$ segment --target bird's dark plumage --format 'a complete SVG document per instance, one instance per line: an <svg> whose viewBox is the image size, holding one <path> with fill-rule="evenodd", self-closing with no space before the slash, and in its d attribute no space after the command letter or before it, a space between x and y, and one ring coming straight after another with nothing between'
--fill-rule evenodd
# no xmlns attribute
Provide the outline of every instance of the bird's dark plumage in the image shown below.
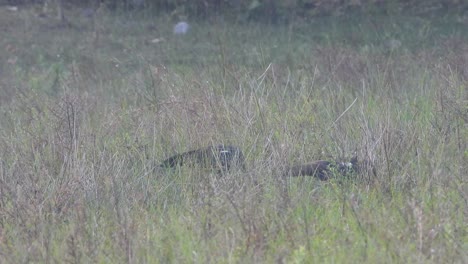
<svg viewBox="0 0 468 264"><path fill-rule="evenodd" d="M239 147L228 145L218 145L216 146L211 146L186 152L172 156L162 162L160 167L171 168L179 166L198 166L216 170L220 173L226 172L236 168L243 170L245 170L245 160L243 154Z"/></svg>

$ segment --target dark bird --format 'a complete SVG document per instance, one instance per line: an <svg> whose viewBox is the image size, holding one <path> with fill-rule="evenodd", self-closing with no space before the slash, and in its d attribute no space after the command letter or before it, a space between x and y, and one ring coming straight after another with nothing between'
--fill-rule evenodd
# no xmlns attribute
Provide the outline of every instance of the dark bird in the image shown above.
<svg viewBox="0 0 468 264"><path fill-rule="evenodd" d="M173 168L179 166L198 166L204 168L215 170L220 174L227 172L236 168L245 171L245 161L243 153L238 147L230 145L218 145L216 146L211 146L204 148L193 150L172 156L163 161L160 166L164 168Z"/></svg>
<svg viewBox="0 0 468 264"><path fill-rule="evenodd" d="M290 176L294 177L303 176L312 176L317 178L321 180L327 180L333 175L348 176L354 173L362 173L364 169L370 167L369 162L358 162L356 155L348 162L335 162L320 160L309 163L291 166L287 166L283 173L283 176ZM376 173L374 167L373 169L374 176Z"/></svg>
<svg viewBox="0 0 468 264"><path fill-rule="evenodd" d="M294 177L303 176L313 176L318 178L321 180L328 180L331 172L330 167L332 164L331 162L322 160L318 160L320 161L316 161L309 163L291 166L286 167L284 171L283 176L290 176Z"/></svg>

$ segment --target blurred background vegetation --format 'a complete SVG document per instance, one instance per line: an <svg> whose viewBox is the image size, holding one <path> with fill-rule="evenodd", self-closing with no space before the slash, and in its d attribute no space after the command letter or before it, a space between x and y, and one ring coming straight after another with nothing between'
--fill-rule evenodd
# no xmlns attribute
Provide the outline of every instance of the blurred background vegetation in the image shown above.
<svg viewBox="0 0 468 264"><path fill-rule="evenodd" d="M97 6L104 2L110 8L121 10L127 10L144 9L153 12L169 13L176 16L189 17L193 19L219 16L237 20L257 20L274 23L282 23L297 19L310 19L317 16L340 16L363 13L374 13L383 14L402 13L418 15L425 14L431 14L438 15L456 12L461 14L468 11L468 1L460 0L151 0L56 0L66 5ZM43 3L45 0L1 0L0 4L18 5Z"/></svg>

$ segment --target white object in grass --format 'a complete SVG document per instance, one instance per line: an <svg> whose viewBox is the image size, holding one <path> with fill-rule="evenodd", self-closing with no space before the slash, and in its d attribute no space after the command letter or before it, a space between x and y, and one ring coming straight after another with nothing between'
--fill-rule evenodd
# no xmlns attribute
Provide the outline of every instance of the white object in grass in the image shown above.
<svg viewBox="0 0 468 264"><path fill-rule="evenodd" d="M188 22L182 21L175 25L173 30L174 34L179 35L183 35L187 33L190 27L191 26L187 23Z"/></svg>

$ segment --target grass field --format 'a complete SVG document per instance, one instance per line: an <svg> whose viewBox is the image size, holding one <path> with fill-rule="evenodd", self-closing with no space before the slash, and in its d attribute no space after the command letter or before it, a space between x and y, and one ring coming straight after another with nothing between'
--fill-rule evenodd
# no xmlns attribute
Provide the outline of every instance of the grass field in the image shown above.
<svg viewBox="0 0 468 264"><path fill-rule="evenodd" d="M71 26L63 27L51 18L36 17L34 7L24 7L17 12L0 9L0 263L407 263L468 263L467 151L468 133L468 34L466 18L448 14L428 16L393 16L323 17L308 21L293 21L288 25L270 25L252 22L231 24L216 18L191 23L191 32L182 36L172 36L173 19L137 12L118 14L101 9L95 20L83 15L81 10L68 10ZM238 145L243 150L247 161L247 171L230 173L220 178L207 170L184 168L163 172L154 169L163 159L175 153L219 143ZM377 177L366 173L350 179L335 179L325 182L309 177L280 180L277 172L286 165L322 159L348 159L355 154L376 164Z"/></svg>

